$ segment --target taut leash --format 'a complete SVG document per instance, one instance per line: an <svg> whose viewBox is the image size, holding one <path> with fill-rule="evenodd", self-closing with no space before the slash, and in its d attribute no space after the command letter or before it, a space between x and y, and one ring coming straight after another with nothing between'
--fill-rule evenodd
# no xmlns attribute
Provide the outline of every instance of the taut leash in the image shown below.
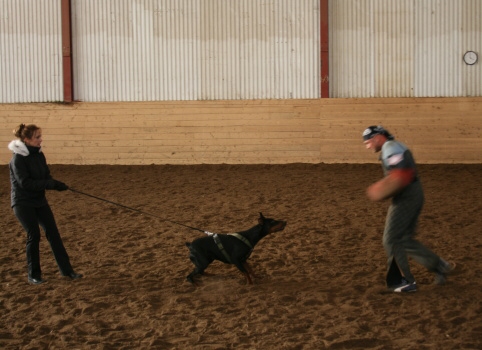
<svg viewBox="0 0 482 350"><path fill-rule="evenodd" d="M211 235L212 233L204 230L187 225L174 221L163 218L154 214L153 214L121 204L102 198L86 193L80 191L69 187L69 190L75 193L82 194L82 195L97 199L98 200L112 204L126 209L140 213L146 215L152 216L162 220L168 222L188 228L194 230L202 232L206 234Z"/></svg>

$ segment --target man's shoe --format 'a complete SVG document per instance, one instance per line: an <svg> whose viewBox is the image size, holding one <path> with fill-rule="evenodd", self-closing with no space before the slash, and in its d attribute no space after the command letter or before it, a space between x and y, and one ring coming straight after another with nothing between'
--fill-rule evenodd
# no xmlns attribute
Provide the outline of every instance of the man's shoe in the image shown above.
<svg viewBox="0 0 482 350"><path fill-rule="evenodd" d="M36 278L28 277L28 281L30 284L37 285L41 284L46 282L46 281L40 278Z"/></svg>
<svg viewBox="0 0 482 350"><path fill-rule="evenodd" d="M417 286L415 281L411 283L403 279L401 284L391 287L394 293L395 292L416 292L417 290Z"/></svg>
<svg viewBox="0 0 482 350"><path fill-rule="evenodd" d="M448 274L452 272L455 268L455 263L451 263L446 261L440 258L440 262L438 267L436 271L435 272L435 278L434 283L438 285L443 285L446 283L447 275Z"/></svg>
<svg viewBox="0 0 482 350"><path fill-rule="evenodd" d="M76 273L73 271L70 273L63 276L69 277L73 280L82 278L84 276L81 274Z"/></svg>

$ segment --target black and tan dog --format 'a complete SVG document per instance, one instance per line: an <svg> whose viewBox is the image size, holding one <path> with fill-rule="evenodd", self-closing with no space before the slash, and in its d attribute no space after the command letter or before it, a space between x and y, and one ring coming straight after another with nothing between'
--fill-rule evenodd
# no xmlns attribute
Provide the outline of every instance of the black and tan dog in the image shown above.
<svg viewBox="0 0 482 350"><path fill-rule="evenodd" d="M265 218L261 212L257 225L245 231L229 234L211 234L205 237L197 238L191 243L185 243L190 252L190 259L196 268L187 276L187 280L196 285L194 277L199 274L204 274L204 270L215 260L218 260L228 264L233 264L245 275L248 284L253 284L252 278L254 277L253 272L247 261L257 243L264 237L269 234L283 230L287 223L284 221Z"/></svg>

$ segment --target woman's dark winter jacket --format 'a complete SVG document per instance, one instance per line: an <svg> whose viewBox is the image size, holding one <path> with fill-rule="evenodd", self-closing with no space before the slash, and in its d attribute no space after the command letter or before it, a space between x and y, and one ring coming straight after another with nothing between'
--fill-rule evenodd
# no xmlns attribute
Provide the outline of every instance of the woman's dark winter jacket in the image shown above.
<svg viewBox="0 0 482 350"><path fill-rule="evenodd" d="M23 142L19 140L13 140L7 147L14 153L9 165L10 170L11 192L11 206L20 205L35 207L43 206L48 204L45 194L45 189L56 189L57 183L52 177L44 155L40 147L34 147L28 146Z"/></svg>

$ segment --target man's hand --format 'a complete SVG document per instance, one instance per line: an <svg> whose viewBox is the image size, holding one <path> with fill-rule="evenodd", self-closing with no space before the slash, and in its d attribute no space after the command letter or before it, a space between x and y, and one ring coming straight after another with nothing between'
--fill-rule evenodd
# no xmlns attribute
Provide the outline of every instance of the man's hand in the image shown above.
<svg viewBox="0 0 482 350"><path fill-rule="evenodd" d="M413 181L415 173L414 169L395 169L390 171L387 176L375 183L368 187L366 193L368 198L373 201L380 201L392 197Z"/></svg>

